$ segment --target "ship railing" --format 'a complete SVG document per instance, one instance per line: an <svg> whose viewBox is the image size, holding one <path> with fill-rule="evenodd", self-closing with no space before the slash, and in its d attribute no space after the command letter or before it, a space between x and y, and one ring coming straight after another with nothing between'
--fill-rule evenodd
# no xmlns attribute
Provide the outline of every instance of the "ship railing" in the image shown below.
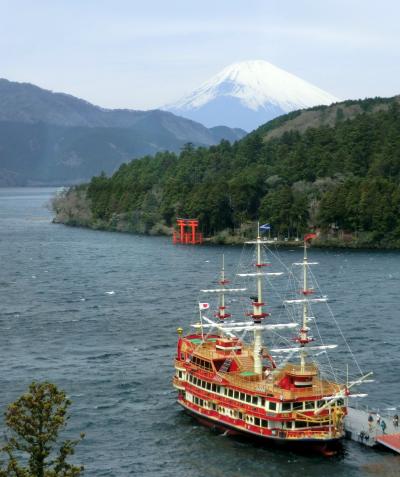
<svg viewBox="0 0 400 477"><path fill-rule="evenodd" d="M298 376L302 376L317 375L318 373L318 369L313 365L306 365L302 368L298 365L286 365L282 370L283 372L296 375Z"/></svg>
<svg viewBox="0 0 400 477"><path fill-rule="evenodd" d="M286 431L286 438L291 439L317 438L324 439L326 439L337 436L329 430L325 431L308 429L307 430L291 431Z"/></svg>
<svg viewBox="0 0 400 477"><path fill-rule="evenodd" d="M181 360L175 359L174 364L175 368L178 368L183 370L187 369L185 367L185 364L189 364Z"/></svg>
<svg viewBox="0 0 400 477"><path fill-rule="evenodd" d="M254 380L250 380L247 378L243 378L240 374L235 372L236 373L221 373L221 376L233 386L240 387L256 393L265 394L271 394L280 397L285 400L292 400L298 398L305 398L309 396L324 395L329 395L337 391L337 386L330 383L324 382L319 383L307 388L299 388L294 391L286 390L274 385L274 382L266 382L261 375L255 375Z"/></svg>
<svg viewBox="0 0 400 477"><path fill-rule="evenodd" d="M178 377L174 376L172 382L174 387L180 389L184 390L185 388L181 381Z"/></svg>

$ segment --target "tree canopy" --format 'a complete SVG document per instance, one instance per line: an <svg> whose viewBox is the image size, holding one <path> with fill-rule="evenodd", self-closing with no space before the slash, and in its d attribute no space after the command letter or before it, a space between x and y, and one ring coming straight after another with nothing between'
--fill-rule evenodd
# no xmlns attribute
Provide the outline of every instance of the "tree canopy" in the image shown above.
<svg viewBox="0 0 400 477"><path fill-rule="evenodd" d="M53 383L33 383L29 386L29 390L13 403L9 405L5 415L6 423L10 433L2 451L7 457L8 461L0 471L0 477L79 477L83 471L83 467L69 463L67 459L74 454L75 447L84 436L74 440L69 439L59 442L59 433L66 428L68 417L68 408L71 403L67 398L64 391L59 390Z"/></svg>

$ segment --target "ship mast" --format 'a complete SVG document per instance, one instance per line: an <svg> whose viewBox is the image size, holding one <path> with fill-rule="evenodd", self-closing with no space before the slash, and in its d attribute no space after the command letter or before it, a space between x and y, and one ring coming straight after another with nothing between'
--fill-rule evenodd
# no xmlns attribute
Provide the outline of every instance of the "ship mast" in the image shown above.
<svg viewBox="0 0 400 477"><path fill-rule="evenodd" d="M309 328L307 325L308 319L308 300L303 300L303 307L302 326L297 340L300 344L301 350L300 354L301 370L303 372L305 368L305 363L306 355L305 346L313 339L308 336ZM303 286L302 293L305 297L311 294L313 290L308 289L308 285L307 281L308 277L308 268L307 245L307 240L305 236L304 241L304 253L302 267L303 265Z"/></svg>
<svg viewBox="0 0 400 477"><path fill-rule="evenodd" d="M221 287L219 297L219 301L218 312L215 316L218 318L221 323L223 323L225 319L230 317L232 315L228 313L226 313L225 296L226 285L229 284L229 280L227 280L225 276L224 257L224 253L222 256L222 266L219 284L221 285Z"/></svg>
<svg viewBox="0 0 400 477"><path fill-rule="evenodd" d="M253 310L252 317L255 325L259 325L261 322L268 314L263 312L262 282L262 273L256 273L257 297L253 297ZM255 326L254 331L254 346L253 350L254 362L254 372L258 374L262 374L262 358L261 354L263 345L262 340L262 330L260 326ZM257 260L255 265L259 271L264 265L261 261L261 246L263 242L260 236L260 229L258 223L257 233L256 248Z"/></svg>

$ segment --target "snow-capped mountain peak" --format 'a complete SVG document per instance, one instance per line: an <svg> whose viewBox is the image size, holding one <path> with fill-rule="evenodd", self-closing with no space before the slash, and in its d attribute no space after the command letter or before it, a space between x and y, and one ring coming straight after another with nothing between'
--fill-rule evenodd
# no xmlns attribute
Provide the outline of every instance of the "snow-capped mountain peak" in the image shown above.
<svg viewBox="0 0 400 477"><path fill-rule="evenodd" d="M338 101L336 97L305 81L263 60L254 60L235 63L225 68L188 95L178 101L163 108L201 122L209 126L213 126L222 124L233 127L244 127L249 130L279 115L298 109L329 104Z"/></svg>

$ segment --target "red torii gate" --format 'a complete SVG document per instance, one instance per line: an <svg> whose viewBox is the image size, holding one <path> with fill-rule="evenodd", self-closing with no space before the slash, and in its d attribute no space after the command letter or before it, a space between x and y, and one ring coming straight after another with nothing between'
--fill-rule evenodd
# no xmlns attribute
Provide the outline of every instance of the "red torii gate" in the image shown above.
<svg viewBox="0 0 400 477"><path fill-rule="evenodd" d="M173 230L173 244L203 244L203 234L195 230L198 228L199 223L198 219L187 219L177 218L177 224L179 228L179 231Z"/></svg>

